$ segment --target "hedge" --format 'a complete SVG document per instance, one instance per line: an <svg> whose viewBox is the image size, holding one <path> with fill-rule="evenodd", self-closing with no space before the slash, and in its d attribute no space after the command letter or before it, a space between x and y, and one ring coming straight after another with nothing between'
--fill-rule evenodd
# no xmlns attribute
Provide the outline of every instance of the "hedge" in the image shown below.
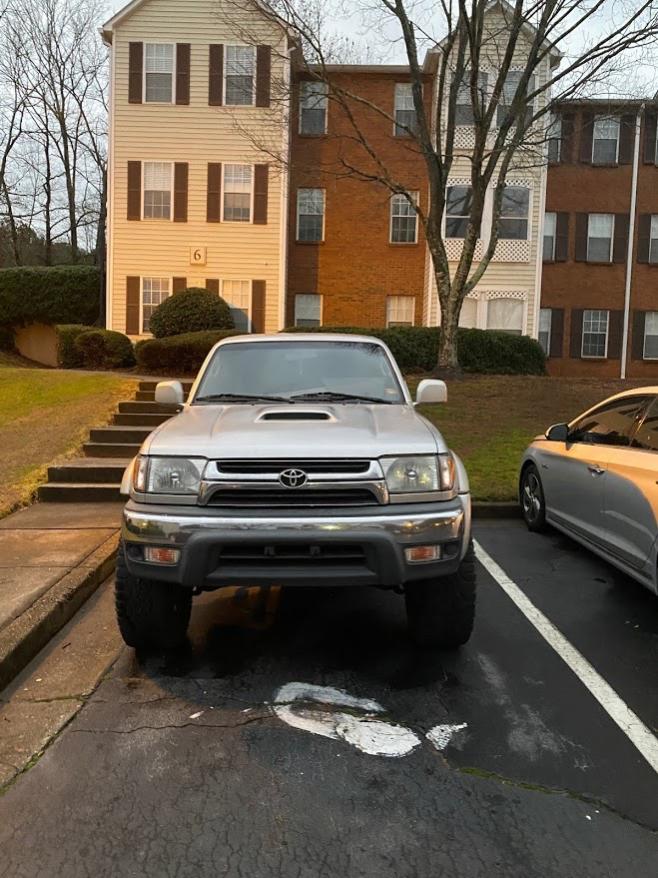
<svg viewBox="0 0 658 878"><path fill-rule="evenodd" d="M138 366L144 370L151 372L163 372L183 374L196 373L209 352L216 343L226 337L243 334L235 330L225 330L221 331L207 331L187 333L160 339L145 339L137 343L135 353Z"/></svg>
<svg viewBox="0 0 658 878"><path fill-rule="evenodd" d="M234 320L228 304L216 294L201 288L192 287L167 298L153 311L149 324L150 332L158 339L187 333L214 330L229 330L235 328Z"/></svg>
<svg viewBox="0 0 658 878"><path fill-rule="evenodd" d="M77 335L74 341L74 347L82 359L82 365L88 368L109 369L128 367L135 365L135 357L132 343L127 336L119 332L103 329L89 329Z"/></svg>
<svg viewBox="0 0 658 878"><path fill-rule="evenodd" d="M90 326L96 321L99 311L100 272L96 266L56 266L52 267L24 267L0 269L0 326L23 326L33 323L60 324L83 323Z"/></svg>
<svg viewBox="0 0 658 878"><path fill-rule="evenodd" d="M62 325L57 325L55 329L57 336L57 360L60 367L65 369L78 368L82 367L83 363L82 352L76 348L75 343L78 336L85 331L89 331L90 327L79 324L66 324Z"/></svg>

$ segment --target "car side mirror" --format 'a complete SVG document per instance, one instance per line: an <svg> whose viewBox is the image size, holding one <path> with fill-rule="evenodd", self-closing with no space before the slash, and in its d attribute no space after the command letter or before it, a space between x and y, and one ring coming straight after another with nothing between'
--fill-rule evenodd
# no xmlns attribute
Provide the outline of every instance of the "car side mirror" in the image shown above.
<svg viewBox="0 0 658 878"><path fill-rule="evenodd" d="M159 382L156 386L155 393L155 401L161 404L168 405L183 405L184 401L184 394L182 385L180 381L179 380Z"/></svg>
<svg viewBox="0 0 658 878"><path fill-rule="evenodd" d="M418 386L416 394L416 405L446 403L448 398L447 387L444 381L431 379L422 379Z"/></svg>
<svg viewBox="0 0 658 878"><path fill-rule="evenodd" d="M569 429L567 424L555 424L548 429L546 433L546 439L550 441L563 442L568 441Z"/></svg>

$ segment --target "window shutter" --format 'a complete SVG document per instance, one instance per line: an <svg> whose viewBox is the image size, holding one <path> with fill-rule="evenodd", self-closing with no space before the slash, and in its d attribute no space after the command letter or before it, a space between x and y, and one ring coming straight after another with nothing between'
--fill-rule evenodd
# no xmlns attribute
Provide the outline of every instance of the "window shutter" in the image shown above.
<svg viewBox="0 0 658 878"><path fill-rule="evenodd" d="M551 314L551 328L549 350L549 358L561 358L563 355L564 316L564 309L552 309Z"/></svg>
<svg viewBox="0 0 658 878"><path fill-rule="evenodd" d="M570 341L570 356L573 360L582 358L582 340L583 318L584 313L582 309L571 309L571 316Z"/></svg>
<svg viewBox="0 0 658 878"><path fill-rule="evenodd" d="M271 77L271 47L268 45L258 45L257 50L256 87L256 107L270 107Z"/></svg>
<svg viewBox="0 0 658 878"><path fill-rule="evenodd" d="M646 311L633 310L632 327L632 334L631 357L634 360L642 360L644 357L644 345L645 323Z"/></svg>
<svg viewBox="0 0 658 878"><path fill-rule="evenodd" d="M267 224L269 168L266 164L255 165L254 172L254 224Z"/></svg>
<svg viewBox="0 0 658 878"><path fill-rule="evenodd" d="M222 169L221 163L208 163L207 190L207 222L217 223L221 221L221 191Z"/></svg>
<svg viewBox="0 0 658 878"><path fill-rule="evenodd" d="M189 105L190 101L190 44L178 43L176 47L176 105Z"/></svg>
<svg viewBox="0 0 658 878"><path fill-rule="evenodd" d="M141 190L141 173L142 167L140 161L129 161L127 167L127 219L130 221L137 221L141 220L141 199L142 195Z"/></svg>
<svg viewBox="0 0 658 878"><path fill-rule="evenodd" d="M646 112L644 118L644 137L643 160L645 164L656 164L656 147L657 125L658 117L655 112Z"/></svg>
<svg viewBox="0 0 658 878"><path fill-rule="evenodd" d="M584 213L576 213L576 220L575 249L575 261L587 261L587 248L588 226L588 214Z"/></svg>
<svg viewBox="0 0 658 878"><path fill-rule="evenodd" d="M594 118L592 113L582 113L580 119L580 140L579 161L582 163L591 163L592 157L593 135Z"/></svg>
<svg viewBox="0 0 658 878"><path fill-rule="evenodd" d="M260 333L264 332L265 324L265 313L266 283L264 280L252 280L252 328L253 332Z"/></svg>
<svg viewBox="0 0 658 878"><path fill-rule="evenodd" d="M560 158L560 163L571 163L573 160L573 146L574 124L575 117L574 113L564 113L561 117L561 135Z"/></svg>
<svg viewBox="0 0 658 878"><path fill-rule="evenodd" d="M205 284L207 290L212 293L219 296L219 279L206 279Z"/></svg>
<svg viewBox="0 0 658 878"><path fill-rule="evenodd" d="M620 135L618 159L618 164L630 164L632 161L635 127L635 115L622 115L620 122Z"/></svg>
<svg viewBox="0 0 658 878"><path fill-rule="evenodd" d="M638 235L637 258L637 263L648 263L650 254L651 214L641 214L638 219Z"/></svg>
<svg viewBox="0 0 658 878"><path fill-rule="evenodd" d="M136 276L128 276L126 279L126 335L140 335L140 277Z"/></svg>
<svg viewBox="0 0 658 878"><path fill-rule="evenodd" d="M223 67L224 47L220 44L209 46L209 106L221 106L223 103Z"/></svg>
<svg viewBox="0 0 658 878"><path fill-rule="evenodd" d="M613 263L621 264L626 262L628 246L629 218L629 214L615 214L614 225L613 256Z"/></svg>
<svg viewBox="0 0 658 878"><path fill-rule="evenodd" d="M173 277L172 282L172 294L176 294L182 292L187 289L187 279L184 277Z"/></svg>
<svg viewBox="0 0 658 878"><path fill-rule="evenodd" d="M608 351L607 355L608 359L619 359L621 355L622 319L624 313L620 310L609 310L609 316L608 339Z"/></svg>
<svg viewBox="0 0 658 878"><path fill-rule="evenodd" d="M129 45L129 80L128 87L129 95L128 99L130 104L141 104L143 97L143 42L131 42Z"/></svg>
<svg viewBox="0 0 658 878"><path fill-rule="evenodd" d="M188 163L175 163L174 168L174 203L173 218L174 222L187 222L188 214Z"/></svg>
<svg viewBox="0 0 658 878"><path fill-rule="evenodd" d="M555 252L554 262L565 262L568 258L569 232L569 213L563 212L558 212L556 218L556 229Z"/></svg>

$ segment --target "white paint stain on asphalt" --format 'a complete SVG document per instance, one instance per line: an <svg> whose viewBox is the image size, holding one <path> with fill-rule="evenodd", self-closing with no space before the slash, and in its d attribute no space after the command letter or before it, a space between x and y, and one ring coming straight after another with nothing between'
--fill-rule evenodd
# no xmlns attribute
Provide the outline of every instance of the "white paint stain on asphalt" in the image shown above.
<svg viewBox="0 0 658 878"><path fill-rule="evenodd" d="M450 724L438 725L434 727L426 734L426 738L434 745L437 750L442 751L449 745L455 733L463 730L467 728L467 723L462 723L458 724Z"/></svg>

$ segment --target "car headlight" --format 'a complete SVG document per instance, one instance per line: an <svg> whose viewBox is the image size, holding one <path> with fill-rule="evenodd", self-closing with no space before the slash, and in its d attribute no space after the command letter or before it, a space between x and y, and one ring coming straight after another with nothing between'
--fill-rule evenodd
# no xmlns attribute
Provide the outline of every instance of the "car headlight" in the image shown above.
<svg viewBox="0 0 658 878"><path fill-rule="evenodd" d="M454 462L450 453L441 455L409 456L393 458L385 458L381 461L389 491L394 494L401 493L419 493L451 490L454 483Z"/></svg>
<svg viewBox="0 0 658 878"><path fill-rule="evenodd" d="M177 494L190 495L197 494L206 461L201 459L153 457L142 456L137 459L133 475L133 487L135 491L142 493Z"/></svg>

